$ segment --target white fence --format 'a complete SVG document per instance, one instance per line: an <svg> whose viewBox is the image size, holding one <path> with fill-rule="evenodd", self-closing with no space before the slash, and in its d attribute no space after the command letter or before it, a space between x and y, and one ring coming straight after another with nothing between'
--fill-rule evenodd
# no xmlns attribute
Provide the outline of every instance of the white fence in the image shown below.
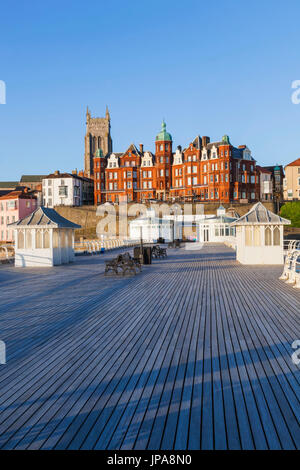
<svg viewBox="0 0 300 470"><path fill-rule="evenodd" d="M136 240L118 239L112 239L101 241L97 239L95 240L86 240L79 242L74 243L74 250L76 255L89 254L97 254L116 249L124 247L138 246L140 242Z"/></svg>

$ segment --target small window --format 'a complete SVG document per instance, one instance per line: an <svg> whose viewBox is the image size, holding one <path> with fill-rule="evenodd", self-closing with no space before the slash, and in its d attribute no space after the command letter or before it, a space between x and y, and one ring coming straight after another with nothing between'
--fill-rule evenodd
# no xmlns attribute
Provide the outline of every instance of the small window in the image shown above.
<svg viewBox="0 0 300 470"><path fill-rule="evenodd" d="M19 230L18 233L18 249L24 249L24 235L23 231ZM2 234L2 239L4 238L3 235L3 231Z"/></svg>
<svg viewBox="0 0 300 470"><path fill-rule="evenodd" d="M271 229L270 227L266 227L265 230L265 245L267 246L271 246L272 244L272 234Z"/></svg>
<svg viewBox="0 0 300 470"><path fill-rule="evenodd" d="M252 234L252 227L250 226L246 226L245 229L245 245L247 246L251 246L253 245Z"/></svg>
<svg viewBox="0 0 300 470"><path fill-rule="evenodd" d="M274 246L280 246L280 231L279 227L275 227L273 233Z"/></svg>
<svg viewBox="0 0 300 470"><path fill-rule="evenodd" d="M26 230L26 249L31 249L32 247L32 234L30 229L28 230Z"/></svg>

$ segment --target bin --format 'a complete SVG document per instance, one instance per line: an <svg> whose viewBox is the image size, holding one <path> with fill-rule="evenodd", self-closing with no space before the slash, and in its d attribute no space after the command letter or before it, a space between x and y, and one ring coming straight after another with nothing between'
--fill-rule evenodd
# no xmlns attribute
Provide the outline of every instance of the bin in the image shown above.
<svg viewBox="0 0 300 470"><path fill-rule="evenodd" d="M140 259L142 264L152 264L152 247L143 247L142 250L142 257L141 254L141 247L135 247L134 250L134 258L138 258Z"/></svg>

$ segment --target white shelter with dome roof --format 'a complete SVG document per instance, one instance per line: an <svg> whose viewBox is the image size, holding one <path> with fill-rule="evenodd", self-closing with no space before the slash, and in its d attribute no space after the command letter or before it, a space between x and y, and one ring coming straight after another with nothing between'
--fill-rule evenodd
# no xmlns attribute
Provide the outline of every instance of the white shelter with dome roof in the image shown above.
<svg viewBox="0 0 300 470"><path fill-rule="evenodd" d="M74 261L74 230L82 227L64 218L53 209L41 206L32 213L24 218L10 225L15 230L15 267L38 267L60 265Z"/></svg>
<svg viewBox="0 0 300 470"><path fill-rule="evenodd" d="M231 224L236 230L236 243L237 259L241 264L254 265L264 264L269 265L279 265L284 263L283 233L284 225L288 225L292 222L270 211L260 202L253 206L249 212Z"/></svg>

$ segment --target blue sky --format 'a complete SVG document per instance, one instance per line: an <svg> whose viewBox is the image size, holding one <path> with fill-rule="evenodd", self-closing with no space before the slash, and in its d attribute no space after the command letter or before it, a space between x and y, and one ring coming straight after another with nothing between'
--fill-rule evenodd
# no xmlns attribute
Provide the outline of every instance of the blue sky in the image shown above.
<svg viewBox="0 0 300 470"><path fill-rule="evenodd" d="M88 104L93 116L104 116L106 104L110 108L114 151L123 151L133 142L153 151L155 135L159 130L162 118L166 120L168 131L173 135L174 147L188 144L197 134L210 136L213 141L228 133L233 145L248 144L259 164L287 163L300 156L300 105L291 104L292 81L300 79L299 42L300 1L254 0L250 2L243 0L186 1L130 0L90 1L48 0L38 1L28 0L2 3L0 19L0 79L5 81L7 89L7 104L0 106L0 180L17 180L23 174L46 174L57 169L65 171L83 168L85 113Z"/></svg>

